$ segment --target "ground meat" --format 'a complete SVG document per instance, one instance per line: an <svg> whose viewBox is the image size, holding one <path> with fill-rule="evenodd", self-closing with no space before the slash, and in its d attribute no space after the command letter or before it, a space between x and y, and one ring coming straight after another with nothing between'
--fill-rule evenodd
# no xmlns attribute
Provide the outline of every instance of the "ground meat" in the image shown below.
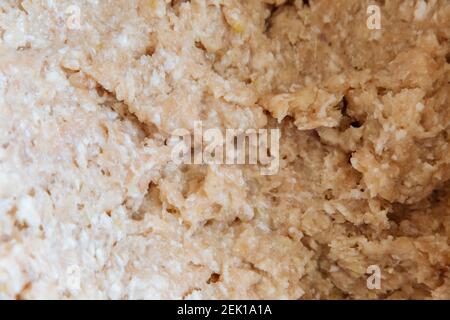
<svg viewBox="0 0 450 320"><path fill-rule="evenodd" d="M445 0L338 0L285 1L281 0L119 0L85 1L1 0L0 13L0 298L217 299L390 299L450 299L450 3ZM193 134L196 121L201 121L205 129L280 129L279 172L262 176L259 165L178 164L173 161L171 137L174 130L182 128ZM381 14L380 29L368 28L368 5L377 4ZM380 270L380 287L369 287L372 266Z"/></svg>

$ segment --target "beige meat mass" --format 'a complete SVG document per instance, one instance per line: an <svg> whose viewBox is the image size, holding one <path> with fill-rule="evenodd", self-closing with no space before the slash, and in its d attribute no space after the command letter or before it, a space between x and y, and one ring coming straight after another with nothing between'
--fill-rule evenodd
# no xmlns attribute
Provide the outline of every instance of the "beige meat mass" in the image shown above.
<svg viewBox="0 0 450 320"><path fill-rule="evenodd" d="M312 0L308 1L264 0L63 0L0 0L0 298L219 299L327 299L450 298L450 2L445 0ZM256 165L177 165L172 161L170 135L177 128L191 129L199 119L205 128L281 128L279 173L264 177ZM367 7L376 4L381 9L381 30L367 28ZM380 289L367 288L368 266L377 265L382 274Z"/></svg>

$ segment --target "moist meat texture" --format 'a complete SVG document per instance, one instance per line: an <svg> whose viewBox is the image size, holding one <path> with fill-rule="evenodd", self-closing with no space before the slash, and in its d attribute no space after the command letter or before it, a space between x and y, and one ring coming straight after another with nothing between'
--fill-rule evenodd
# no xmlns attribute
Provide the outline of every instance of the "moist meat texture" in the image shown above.
<svg viewBox="0 0 450 320"><path fill-rule="evenodd" d="M450 2L446 0L293 0L101 0L0 0L0 298L28 299L41 298L94 299L450 299ZM172 160L171 132L180 128L193 131L195 121L202 121L203 128L280 129L280 169L275 175L261 175L258 165L181 165ZM380 271L379 286L371 286L374 267ZM370 27L378 12L380 29Z"/></svg>

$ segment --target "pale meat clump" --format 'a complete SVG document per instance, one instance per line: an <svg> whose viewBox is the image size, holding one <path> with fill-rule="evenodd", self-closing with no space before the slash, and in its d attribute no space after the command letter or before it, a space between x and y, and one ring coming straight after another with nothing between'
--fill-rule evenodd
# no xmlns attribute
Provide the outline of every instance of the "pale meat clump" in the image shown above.
<svg viewBox="0 0 450 320"><path fill-rule="evenodd" d="M377 1L381 11L381 30L367 28L367 2L358 0L246 0L156 0L84 1L2 0L0 10L0 298L217 299L329 299L450 298L450 3L446 1L403 0ZM208 128L280 128L280 171L265 177L256 165L178 165L172 160L171 132L181 128L192 131L196 120ZM367 283L372 265L381 271L380 288L369 288Z"/></svg>

